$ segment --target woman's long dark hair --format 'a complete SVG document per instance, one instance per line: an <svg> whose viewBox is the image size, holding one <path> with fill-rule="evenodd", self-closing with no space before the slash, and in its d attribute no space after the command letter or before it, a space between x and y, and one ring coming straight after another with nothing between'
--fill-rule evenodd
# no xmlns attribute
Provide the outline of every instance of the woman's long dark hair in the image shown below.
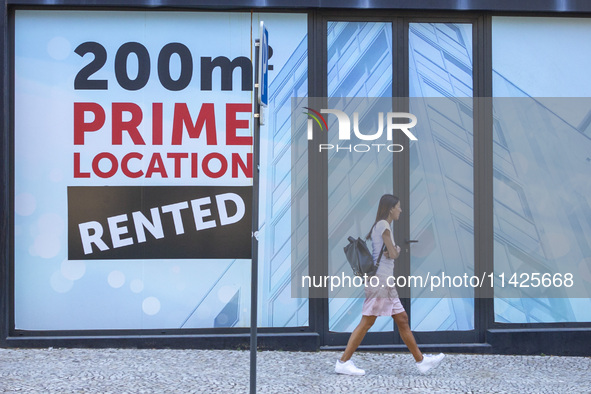
<svg viewBox="0 0 591 394"><path fill-rule="evenodd" d="M389 214L391 209L397 205L399 201L399 198L391 194L385 194L380 199L375 221L365 239L370 239L372 231L378 221L382 220L386 220Z"/></svg>

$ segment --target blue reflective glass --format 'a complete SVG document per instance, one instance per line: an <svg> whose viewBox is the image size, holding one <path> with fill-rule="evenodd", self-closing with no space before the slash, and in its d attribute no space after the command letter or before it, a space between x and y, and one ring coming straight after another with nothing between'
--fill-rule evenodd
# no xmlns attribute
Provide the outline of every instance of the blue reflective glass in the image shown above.
<svg viewBox="0 0 591 394"><path fill-rule="evenodd" d="M344 257L343 248L348 235L357 234L362 237L368 232L374 220L378 201L382 194L391 193L393 174L392 155L376 154L369 158L370 153L364 154L354 154L331 151L328 156L328 194L329 272L338 272L339 266L347 263ZM392 97L392 25L388 23L358 22L329 22L327 30L328 76L328 97ZM364 299L361 292L361 298L329 298L329 331L351 332L359 322ZM378 319L370 331L391 331L393 323L391 319ZM329 133L329 143L338 144L337 133ZM350 267L346 266L341 271L349 273Z"/></svg>
<svg viewBox="0 0 591 394"><path fill-rule="evenodd" d="M591 208L589 182L591 171L591 155L575 152L591 152L591 135L589 128L591 113L585 105L578 110L571 100L552 100L534 99L530 109L521 113L521 122L535 122L531 128L536 131L531 136L511 131L511 127L497 120L505 116L499 105L495 105L494 142L494 228L495 236L494 259L495 268L510 267L525 272L558 271L565 262L579 265L578 277L591 281L590 267L591 243ZM588 71L589 53L581 49L587 47L591 36L591 22L587 19L559 18L493 17L493 93L495 97L588 97L591 90L591 77ZM502 323L567 322L591 322L591 300L583 298L532 299L497 298L494 301L495 321ZM543 119L533 116L544 113Z"/></svg>
<svg viewBox="0 0 591 394"><path fill-rule="evenodd" d="M259 242L259 327L286 327L305 326L309 325L308 298L291 298L291 239L292 235L291 147L291 97L307 97L308 75L308 52L305 16L267 14L260 16L269 27L270 45L276 49L269 63L275 67L269 73L269 104L265 112L266 124L261 127L260 203L259 208L260 237ZM291 36L287 35L279 37L277 33L286 31L291 28ZM301 210L303 221L307 222L307 210Z"/></svg>
<svg viewBox="0 0 591 394"><path fill-rule="evenodd" d="M433 105L416 107L422 101L411 101L410 111L420 119L428 119L430 126L422 128L417 141L412 141L410 145L410 238L420 242L411 245L411 275L421 266L421 271L436 274L442 272L451 275L472 275L474 270L473 159L473 124L472 109L466 100L453 101L453 97L473 97L472 66L472 24L434 23L411 23L409 27L409 87L410 97L450 97L449 101L432 101L441 104L439 109ZM474 297L458 298L421 298L420 294L411 292L411 329L417 331L449 331L474 329Z"/></svg>

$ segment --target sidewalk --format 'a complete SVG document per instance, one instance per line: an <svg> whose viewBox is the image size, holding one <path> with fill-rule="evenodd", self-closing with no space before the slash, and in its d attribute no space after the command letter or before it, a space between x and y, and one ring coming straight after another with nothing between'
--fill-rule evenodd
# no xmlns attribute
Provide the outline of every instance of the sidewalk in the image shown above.
<svg viewBox="0 0 591 394"><path fill-rule="evenodd" d="M333 352L297 352L267 351L257 353L258 393L389 393L407 392L418 393L497 393L591 393L591 357L467 355L448 354L441 366L426 375L419 375L410 354L358 352L354 357L354 362L368 373L361 378L334 374L334 363L341 353ZM249 351L211 350L70 349L0 349L0 392L55 393L249 393Z"/></svg>

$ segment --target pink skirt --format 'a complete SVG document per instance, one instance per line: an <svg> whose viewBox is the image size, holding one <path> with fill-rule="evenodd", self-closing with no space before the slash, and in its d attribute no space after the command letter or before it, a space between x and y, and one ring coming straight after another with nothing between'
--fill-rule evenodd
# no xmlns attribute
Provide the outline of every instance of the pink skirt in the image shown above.
<svg viewBox="0 0 591 394"><path fill-rule="evenodd" d="M404 312L405 310L401 303L399 298L377 298L366 298L363 304L362 311L362 315L369 316L390 316Z"/></svg>
<svg viewBox="0 0 591 394"><path fill-rule="evenodd" d="M379 280L376 286L372 286L368 283L365 288L365 300L362 309L362 315L369 316L389 316L404 312L405 310L401 303L395 286L388 286L388 275L392 275L394 266L394 260L385 259L381 264L376 275ZM374 284L376 283L374 278Z"/></svg>

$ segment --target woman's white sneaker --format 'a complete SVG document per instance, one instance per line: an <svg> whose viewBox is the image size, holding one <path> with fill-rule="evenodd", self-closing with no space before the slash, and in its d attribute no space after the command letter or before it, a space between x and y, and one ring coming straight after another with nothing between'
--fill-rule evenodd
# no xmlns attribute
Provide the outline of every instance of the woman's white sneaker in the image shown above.
<svg viewBox="0 0 591 394"><path fill-rule="evenodd" d="M351 360L345 361L347 362L342 362L339 360L337 360L335 366L335 372L338 374L354 375L359 376L365 375L365 371L359 368L357 368Z"/></svg>
<svg viewBox="0 0 591 394"><path fill-rule="evenodd" d="M420 373L426 373L430 370L437 367L446 356L442 353L436 355L423 355L423 361L415 363Z"/></svg>

